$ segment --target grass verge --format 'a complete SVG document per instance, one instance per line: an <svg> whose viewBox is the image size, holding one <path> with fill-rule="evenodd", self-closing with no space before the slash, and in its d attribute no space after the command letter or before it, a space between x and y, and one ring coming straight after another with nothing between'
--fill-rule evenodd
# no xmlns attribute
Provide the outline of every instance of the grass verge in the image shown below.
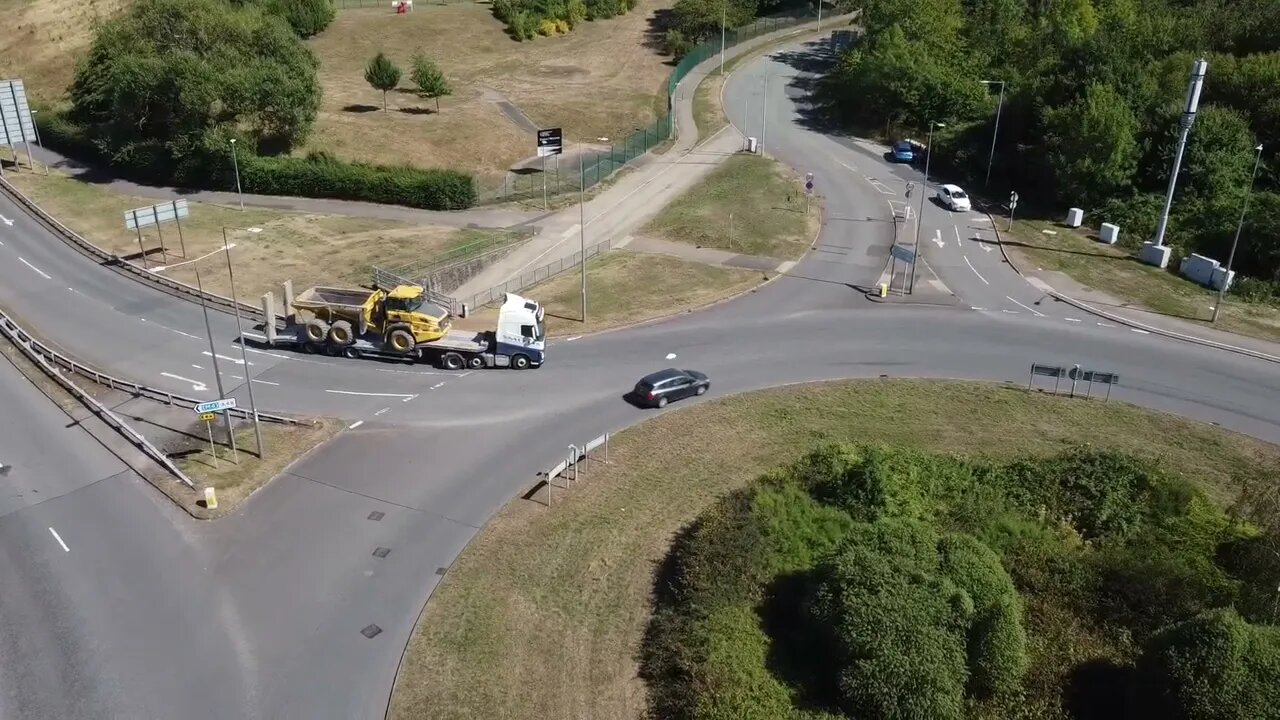
<svg viewBox="0 0 1280 720"><path fill-rule="evenodd" d="M807 250L820 222L820 212L815 201L808 212L801 178L783 165L766 157L745 154L729 157L703 181L664 208L644 229L648 235L671 241L747 254L790 260L798 258Z"/></svg>
<svg viewBox="0 0 1280 720"><path fill-rule="evenodd" d="M588 333L691 310L747 290L763 282L767 277L759 272L696 263L668 256L616 249L587 262L588 313L586 323L581 320L581 279L577 272L568 272L522 291L522 295L533 298L545 306L548 336L562 336ZM491 326L496 319L496 308L485 308L459 323L459 327L476 328Z"/></svg>
<svg viewBox="0 0 1280 720"><path fill-rule="evenodd" d="M1215 326L1209 323L1218 294L1181 277L1171 264L1172 272L1141 263L1131 249L1106 245L1077 231L1046 220L1015 221L1012 232L1004 233L1007 247L1025 272L1041 269L1064 273L1090 290L1111 296L1124 305L1171 316L1197 324L1268 340L1280 341L1280 307L1242 302L1228 295ZM1047 235L1042 230L1052 230L1057 234Z"/></svg>
<svg viewBox="0 0 1280 720"><path fill-rule="evenodd" d="M1024 392L1019 388L978 383L884 380L824 383L746 394L661 416L611 439L610 465L592 464L584 481L558 496L552 508L517 499L497 514L460 557L428 603L411 643L393 695L391 718L551 717L564 718L639 718L646 709L645 686L637 676L637 657L649 612L653 575L674 533L699 514L712 500L826 441L886 442L992 459L1051 454L1082 443L1134 453L1208 482L1208 492L1226 501L1231 495L1226 472L1280 460L1280 448L1214 427L1120 403L1072 400Z"/></svg>
<svg viewBox="0 0 1280 720"><path fill-rule="evenodd" d="M355 285L370 283L372 264L391 267L419 261L506 231L465 229L411 224L397 221L343 216L297 213L265 209L238 210L204 203L189 203L190 215L181 225L187 258L194 258L222 247L222 227L228 227L239 299L254 303L263 292L278 291L283 280L292 279L298 290L314 284ZM123 214L126 210L153 205L158 201L131 196L61 174L9 173L7 179L64 224L105 250L135 259L139 252L137 234L124 228ZM177 226L170 223L161 229L168 258L163 257L156 228L145 229L142 236L151 266L183 262ZM224 295L231 295L225 260L216 256L201 264L201 280L206 290ZM187 265L165 270L166 275L195 286L194 267ZM249 232L240 228L261 228L261 232Z"/></svg>
<svg viewBox="0 0 1280 720"><path fill-rule="evenodd" d="M203 519L212 519L232 513L246 500L289 465L338 433L343 427L343 423L333 419L322 419L308 425L289 425L261 422L262 437L267 450L265 459L259 457L252 424L238 427L235 432L238 462L233 462L230 446L225 445L225 431L220 423L216 423L214 429L217 457L211 455L207 435L203 441L194 435L207 432L204 422L198 423L187 440L188 452L175 459L175 464L199 486L198 492L178 485L184 492L166 494L194 516ZM204 506L203 487L216 488L218 507L212 511Z"/></svg>

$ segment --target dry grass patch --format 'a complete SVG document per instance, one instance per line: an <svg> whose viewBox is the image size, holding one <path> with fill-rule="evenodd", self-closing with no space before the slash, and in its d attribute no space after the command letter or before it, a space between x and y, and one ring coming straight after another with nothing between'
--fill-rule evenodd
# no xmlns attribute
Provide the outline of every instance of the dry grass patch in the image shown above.
<svg viewBox="0 0 1280 720"><path fill-rule="evenodd" d="M756 155L737 154L729 158L702 182L668 205L644 229L647 234L667 240L747 254L784 259L798 259L808 248L821 223L818 203L814 201L807 214L802 178L788 168L769 158Z"/></svg>
<svg viewBox="0 0 1280 720"><path fill-rule="evenodd" d="M558 495L552 509L524 499L511 502L472 542L431 597L412 641L393 696L392 718L641 718L645 711L645 686L638 676L638 653L649 612L654 570L667 551L670 538L716 498L825 441L880 441L993 458L1055 453L1081 442L1136 453L1211 484L1214 495L1223 496L1227 472L1280 458L1280 448L1210 426L1118 403L1091 402L1026 393L1019 388L977 383L883 380L816 384L742 395L663 415L614 437L610 447L611 466L592 465L585 481Z"/></svg>
<svg viewBox="0 0 1280 720"><path fill-rule="evenodd" d="M329 29L308 43L321 61L320 76L325 96L309 150L327 150L345 158L384 163L407 163L427 167L446 166L476 172L489 185L501 179L503 170L534 155L535 137L508 117L498 103L510 101L539 127L564 127L566 140L619 139L652 121L665 106L662 95L671 69L656 51L644 45L650 20L656 10L671 5L665 0L642 0L627 16L582 24L567 35L519 43L509 38L486 4L423 5L409 14L396 16L384 7L341 11ZM418 47L436 61L454 86L454 96L442 98L438 115L434 104L409 93L408 63ZM401 83L407 91L388 93L389 113L381 111L382 97L363 80L364 66L378 51L384 51L407 73Z"/></svg>
<svg viewBox="0 0 1280 720"><path fill-rule="evenodd" d="M343 421L324 419L306 425L290 425L262 422L261 427L266 453L266 459L258 457L252 423L237 428L235 434L239 461L234 463L230 446L225 444L226 436L224 427L220 420L212 427L217 457L211 455L208 441L192 438L188 446L192 452L174 461L197 485L198 491L173 483L173 492L162 487L171 498L194 516L205 519L221 517L236 511L243 502L293 462L338 433L344 426ZM203 488L210 486L216 489L218 508L211 510L204 507ZM190 431L194 434L208 433L203 422Z"/></svg>
<svg viewBox="0 0 1280 720"><path fill-rule="evenodd" d="M1088 288L1105 293L1119 300L1124 305L1170 315L1208 327L1218 293L1196 284L1176 274L1176 267L1171 263L1172 272L1143 264L1130 249L1106 245L1080 231L1064 227L1055 222L1042 220L1015 221L1012 233L1004 233L1007 248L1024 272L1040 269L1062 272ZM1228 294L1217 323L1212 327L1262 339L1280 341L1280 307L1242 302ZM1054 236L1042 233L1047 229L1054 231Z"/></svg>
<svg viewBox="0 0 1280 720"><path fill-rule="evenodd" d="M413 225L398 221L248 208L243 212L222 206L190 202L190 216L182 225L188 259L222 247L222 228L261 228L261 232L229 230L239 299L253 303L263 292L276 291L284 280L292 279L298 289L314 284L355 285L370 283L372 264L392 267L424 260L487 235L506 232ZM138 255L137 234L124 228L123 211L153 204L158 201L115 193L106 187L57 174L10 173L6 178L64 224L102 248L125 257ZM163 260L155 227L143 230L150 265L182 263L177 227L170 223L162 229L169 258ZM230 295L230 284L224 261L212 257L201 264L201 279L207 291ZM195 285L194 268L188 264L164 271L167 276Z"/></svg>
<svg viewBox="0 0 1280 720"><path fill-rule="evenodd" d="M0 0L0 78L21 78L34 105L38 102L56 106L64 101L66 90L74 75L75 62L92 41L95 24L111 18L132 4L130 0Z"/></svg>
<svg viewBox="0 0 1280 720"><path fill-rule="evenodd" d="M569 272L519 292L545 305L547 330L549 336L573 335L597 331L691 310L752 288L766 279L763 273L695 263L670 256L633 252L618 248L587 263L587 322L581 322L581 280L578 272ZM459 323L459 327L490 327L496 320L496 308L486 308Z"/></svg>

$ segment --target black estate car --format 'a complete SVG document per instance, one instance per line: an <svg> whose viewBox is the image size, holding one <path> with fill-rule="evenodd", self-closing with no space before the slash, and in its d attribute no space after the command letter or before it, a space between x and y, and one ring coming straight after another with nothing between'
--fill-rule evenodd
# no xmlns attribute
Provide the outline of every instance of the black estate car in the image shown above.
<svg viewBox="0 0 1280 720"><path fill-rule="evenodd" d="M632 394L634 399L640 404L660 408L665 407L669 402L696 395L701 396L709 389L710 381L706 375L698 371L670 368L647 375L636 384Z"/></svg>

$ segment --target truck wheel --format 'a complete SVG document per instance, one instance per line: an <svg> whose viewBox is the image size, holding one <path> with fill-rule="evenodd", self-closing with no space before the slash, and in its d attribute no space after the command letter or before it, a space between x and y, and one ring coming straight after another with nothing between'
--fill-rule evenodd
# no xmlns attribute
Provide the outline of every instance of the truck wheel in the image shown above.
<svg viewBox="0 0 1280 720"><path fill-rule="evenodd" d="M441 368L449 370L461 370L464 366L464 360L459 354L452 352L444 354L441 360Z"/></svg>
<svg viewBox="0 0 1280 720"><path fill-rule="evenodd" d="M349 345L348 347L344 348L343 353L344 357L351 359L357 359L362 356L362 352L358 349Z"/></svg>
<svg viewBox="0 0 1280 720"><path fill-rule="evenodd" d="M518 370L528 369L530 365L530 359L525 355L521 354L517 354L512 357L511 362L511 368Z"/></svg>
<svg viewBox="0 0 1280 720"><path fill-rule="evenodd" d="M328 339L333 345L344 347L354 342L354 332L351 323L346 320L338 320L331 325L328 334Z"/></svg>
<svg viewBox="0 0 1280 720"><path fill-rule="evenodd" d="M388 345L392 351L399 353L407 353L413 349L415 345L415 341L412 334L407 330L398 328L391 331L388 336Z"/></svg>
<svg viewBox="0 0 1280 720"><path fill-rule="evenodd" d="M467 360L467 367L471 369L482 369L485 365L484 358L479 355L472 355Z"/></svg>
<svg viewBox="0 0 1280 720"><path fill-rule="evenodd" d="M325 341L329 335L330 327L325 321L318 319L313 319L306 322L305 331L307 340L314 343L321 343Z"/></svg>

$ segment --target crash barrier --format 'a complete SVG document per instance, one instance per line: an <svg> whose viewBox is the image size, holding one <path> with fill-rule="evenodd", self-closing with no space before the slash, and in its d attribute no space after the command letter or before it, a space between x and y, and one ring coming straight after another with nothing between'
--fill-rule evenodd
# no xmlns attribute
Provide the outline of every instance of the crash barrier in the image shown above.
<svg viewBox="0 0 1280 720"><path fill-rule="evenodd" d="M0 190L29 215L71 246L101 264L132 275L136 279L169 293L198 300L203 295L207 303L229 312L234 310L236 304L229 298L206 291L202 293L197 288L177 280L156 274L99 247L64 225L6 180L0 178ZM262 319L261 308L241 302L239 311L257 319Z"/></svg>
<svg viewBox="0 0 1280 720"><path fill-rule="evenodd" d="M573 483L585 477L591 460L608 464L608 450L610 434L606 433L580 446L569 445L565 459L543 473L543 483L546 487L546 506L550 507L552 503L553 488L557 479L563 479L564 483L561 489L570 489Z"/></svg>
<svg viewBox="0 0 1280 720"><path fill-rule="evenodd" d="M167 404L171 406L194 409L196 405L207 401L161 390L118 378L71 359L53 350L35 338L4 313L0 311L0 332L25 350L38 354L54 367L77 374L109 388L135 396ZM280 424L305 425L310 424L290 417L258 412L258 420ZM222 410L235 418L253 420L253 412L240 408Z"/></svg>
<svg viewBox="0 0 1280 720"><path fill-rule="evenodd" d="M1036 377L1045 377L1054 379L1053 395L1058 395L1063 379L1067 378L1071 381L1069 397L1076 397L1079 383L1086 383L1085 391L1083 395L1086 399L1091 398L1095 383L1107 386L1104 401L1109 400L1112 386L1118 383L1119 378L1118 374L1093 370L1083 370L1079 364L1070 367L1032 363L1029 374L1028 391L1032 389Z"/></svg>
<svg viewBox="0 0 1280 720"><path fill-rule="evenodd" d="M87 406L103 421L118 432L127 440L165 468L171 474L189 487L195 488L193 481L162 452L143 436L132 428L119 416L68 379L48 357L48 349L41 346L5 315L0 312L0 332L48 375Z"/></svg>

